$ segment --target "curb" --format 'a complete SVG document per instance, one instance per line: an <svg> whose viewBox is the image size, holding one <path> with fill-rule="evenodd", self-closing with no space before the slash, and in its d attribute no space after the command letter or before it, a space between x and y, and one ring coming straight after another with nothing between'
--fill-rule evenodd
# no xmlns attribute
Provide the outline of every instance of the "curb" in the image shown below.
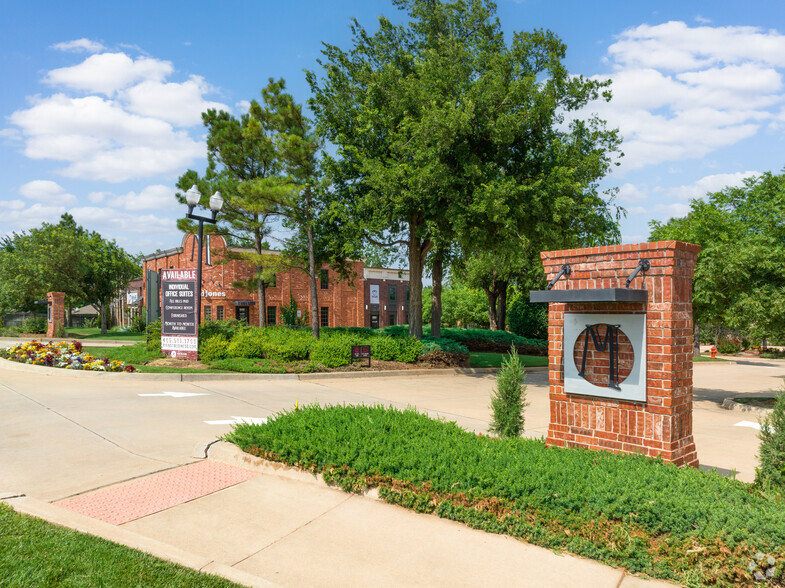
<svg viewBox="0 0 785 588"><path fill-rule="evenodd" d="M480 375L496 373L500 368L428 368L420 369L338 372L318 372L303 374L255 374L227 372L223 373L136 373L71 370L20 363L0 358L0 369L51 376L84 378L85 377L122 378L134 381L175 381L188 382L226 380L273 380L307 381L321 379L341 379L443 375ZM548 370L547 366L524 368L527 373L543 372Z"/></svg>
<svg viewBox="0 0 785 588"><path fill-rule="evenodd" d="M752 406L734 401L733 397L726 397L720 406L724 409L741 412L745 412L757 414L760 416L766 416L772 413L772 409Z"/></svg>
<svg viewBox="0 0 785 588"><path fill-rule="evenodd" d="M276 586L272 582L203 556L196 555L166 543L146 537L124 528L69 511L49 503L25 496L18 496L0 501L12 507L16 512L42 519L50 523L95 536L151 555L158 558L201 572L221 577L236 583L251 587Z"/></svg>

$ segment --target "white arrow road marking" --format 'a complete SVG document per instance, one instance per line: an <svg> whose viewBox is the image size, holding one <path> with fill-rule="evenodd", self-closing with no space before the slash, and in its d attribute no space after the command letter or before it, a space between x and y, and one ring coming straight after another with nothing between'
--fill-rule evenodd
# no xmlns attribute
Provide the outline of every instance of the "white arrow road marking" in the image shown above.
<svg viewBox="0 0 785 588"><path fill-rule="evenodd" d="M737 423L733 426L742 427L747 427L759 430L761 430L761 426L760 424L756 422L746 421L741 421Z"/></svg>
<svg viewBox="0 0 785 588"><path fill-rule="evenodd" d="M183 398L188 397L210 395L206 393L173 392L165 391L160 393L148 393L138 394L138 396L145 397L162 397Z"/></svg>
<svg viewBox="0 0 785 588"><path fill-rule="evenodd" d="M269 420L265 417L246 417L232 416L230 420L221 420L203 421L207 424L214 425L245 424L265 424Z"/></svg>

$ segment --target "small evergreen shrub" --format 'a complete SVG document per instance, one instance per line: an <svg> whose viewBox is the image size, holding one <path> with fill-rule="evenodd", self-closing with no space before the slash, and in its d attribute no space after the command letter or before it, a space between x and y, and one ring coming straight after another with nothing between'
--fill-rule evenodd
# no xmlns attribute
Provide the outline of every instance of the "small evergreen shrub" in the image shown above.
<svg viewBox="0 0 785 588"><path fill-rule="evenodd" d="M200 359L206 362L212 362L218 360L229 358L229 341L222 335L216 335L206 340L199 346L199 355Z"/></svg>
<svg viewBox="0 0 785 588"><path fill-rule="evenodd" d="M720 339L717 344L717 349L719 353L728 355L732 355L738 353L741 349L741 345L733 340L731 339Z"/></svg>
<svg viewBox="0 0 785 588"><path fill-rule="evenodd" d="M200 340L207 340L219 334L229 341L233 339L235 335L249 328L245 322L235 319L228 319L226 320L211 320L203 322L199 327L199 336Z"/></svg>
<svg viewBox="0 0 785 588"><path fill-rule="evenodd" d="M94 316L84 320L81 327L90 328L96 328L100 326L100 317Z"/></svg>
<svg viewBox="0 0 785 588"><path fill-rule="evenodd" d="M379 337L375 337L371 340L366 342L371 344L371 353L373 358L383 361L398 361L397 357L399 354L399 345L397 340L386 336Z"/></svg>
<svg viewBox="0 0 785 588"><path fill-rule="evenodd" d="M771 413L763 419L759 436L761 442L758 455L760 463L760 467L756 469L756 484L766 489L785 494L785 389L783 389L778 396L774 407Z"/></svg>
<svg viewBox="0 0 785 588"><path fill-rule="evenodd" d="M140 333L145 332L146 324L146 320L144 308L142 308L140 314L132 318L130 322L131 331Z"/></svg>
<svg viewBox="0 0 785 588"><path fill-rule="evenodd" d="M528 301L528 295L517 297L508 308L507 317L507 321L510 331L518 335L529 338L538 339L547 339L548 327L548 303L532 303Z"/></svg>
<svg viewBox="0 0 785 588"><path fill-rule="evenodd" d="M22 332L35 334L39 334L46 333L47 329L47 320L42 317L28 317L23 320L22 325Z"/></svg>
<svg viewBox="0 0 785 588"><path fill-rule="evenodd" d="M262 338L264 349L264 357L275 361L290 362L303 360L307 359L314 341L312 334L309 330L303 330L273 327L269 327L262 329L254 329Z"/></svg>
<svg viewBox="0 0 785 588"><path fill-rule="evenodd" d="M161 320L160 318L155 321L148 324L145 331L146 332L147 350L154 352L161 352Z"/></svg>
<svg viewBox="0 0 785 588"><path fill-rule="evenodd" d="M495 433L504 438L519 437L524 427L524 418L523 411L527 403L525 399L525 388L523 384L525 377L524 369L514 345L510 349L509 357L502 361L502 366L496 377L496 387L492 393L491 401L492 415L490 426L490 431Z"/></svg>
<svg viewBox="0 0 785 588"><path fill-rule="evenodd" d="M395 357L395 361L406 363L414 363L422 355L423 347L422 341L412 337L407 337L398 340L397 343L398 348Z"/></svg>
<svg viewBox="0 0 785 588"><path fill-rule="evenodd" d="M357 344L353 338L347 335L341 334L335 334L331 336L322 337L315 342L311 350L310 357L311 361L324 365L326 367L338 367L351 364L351 346Z"/></svg>
<svg viewBox="0 0 785 588"><path fill-rule="evenodd" d="M66 336L66 332L63 323L59 323L56 328L55 331L55 337L60 338L65 338Z"/></svg>
<svg viewBox="0 0 785 588"><path fill-rule="evenodd" d="M286 326L297 326L300 322L297 314L298 306L296 301L292 295L288 304L281 307L281 316L283 321Z"/></svg>
<svg viewBox="0 0 785 588"><path fill-rule="evenodd" d="M265 349L265 343L262 336L257 332L253 330L248 330L237 334L232 340L228 347L228 351L229 357L242 358L260 358L264 357Z"/></svg>
<svg viewBox="0 0 785 588"><path fill-rule="evenodd" d="M423 350L422 351L422 355L426 355L433 352L439 352L455 354L464 354L468 356L469 352L468 348L466 346L451 339L424 337L422 341Z"/></svg>

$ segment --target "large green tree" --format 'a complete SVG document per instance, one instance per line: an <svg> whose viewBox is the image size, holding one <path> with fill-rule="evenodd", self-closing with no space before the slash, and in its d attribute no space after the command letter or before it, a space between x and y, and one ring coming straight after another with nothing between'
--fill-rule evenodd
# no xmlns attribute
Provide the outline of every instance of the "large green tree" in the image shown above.
<svg viewBox="0 0 785 588"><path fill-rule="evenodd" d="M272 128L265 118L246 114L238 118L226 112L211 109L201 115L207 131L208 168L202 177L195 170L189 170L178 179L177 186L182 192L177 198L185 202L183 193L196 183L202 196L202 205L207 206L210 195L217 189L225 199L216 231L242 247L229 251L229 257L245 260L255 268L250 283L237 283L238 286L257 290L259 305L259 326L266 324L266 289L277 266L278 257L267 252L264 245L271 232L270 220L277 212L272 202L291 189L288 182L279 175L281 165L274 141ZM197 230L192 222L183 219L177 223L181 230L193 233ZM243 185L254 182L255 190L243 189Z"/></svg>
<svg viewBox="0 0 785 588"><path fill-rule="evenodd" d="M595 118L565 122L564 114L582 108L605 93L606 83L569 75L562 62L566 48L553 33L546 31L515 33L507 44L491 1L394 0L394 5L407 12L408 22L399 26L380 16L378 31L370 35L357 21L352 22L353 46L347 51L328 44L323 51L323 77L307 73L314 97L310 103L320 130L337 148L335 157L326 157L325 168L334 185L333 211L347 220L346 229L377 244L406 246L410 273L409 334L422 337L422 274L427 255L433 250L441 259L455 242L472 243L489 252L502 241L501 235L511 227L521 233L534 222L559 223L583 204L593 182L605 173L619 138ZM442 261L436 258L434 268L437 279Z"/></svg>
<svg viewBox="0 0 785 588"><path fill-rule="evenodd" d="M712 327L726 327L744 332L758 339L767 337L785 341L785 206L785 174L778 175L768 172L759 177L746 180L741 187L730 187L708 195L706 199L696 198L691 201L689 215L664 222L652 221L650 241L676 239L701 245L694 280L693 306L696 323Z"/></svg>

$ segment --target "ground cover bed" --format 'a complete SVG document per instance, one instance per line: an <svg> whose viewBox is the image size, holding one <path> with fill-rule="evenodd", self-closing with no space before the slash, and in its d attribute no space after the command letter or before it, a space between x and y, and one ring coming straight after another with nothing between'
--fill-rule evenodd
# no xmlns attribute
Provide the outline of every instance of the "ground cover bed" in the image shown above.
<svg viewBox="0 0 785 588"><path fill-rule="evenodd" d="M771 585L781 585L785 555L785 501L774 495L768 495L747 484L693 468L681 469L647 457L572 449L546 448L542 441L518 438L502 440L466 432L453 423L433 420L413 410L402 411L380 407L307 407L280 414L263 425L239 425L225 438L253 455L320 473L349 492L376 486L384 500L419 511L458 521L486 531L510 535L551 549L567 551L638 573L691 585L752 585L754 572L775 577Z"/></svg>
<svg viewBox="0 0 785 588"><path fill-rule="evenodd" d="M7 586L137 586L228 587L237 585L221 578L204 574L156 558L152 556L99 538L47 523L43 520L14 512L8 505L0 503L0 585Z"/></svg>

